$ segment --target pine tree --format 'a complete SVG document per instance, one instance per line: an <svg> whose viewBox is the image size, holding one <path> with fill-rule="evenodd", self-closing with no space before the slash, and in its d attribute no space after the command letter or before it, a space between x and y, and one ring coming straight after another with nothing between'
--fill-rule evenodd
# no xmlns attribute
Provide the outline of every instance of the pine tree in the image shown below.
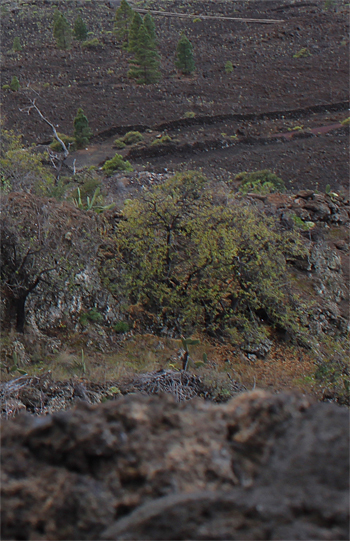
<svg viewBox="0 0 350 541"><path fill-rule="evenodd" d="M86 40L88 32L87 26L86 25L81 16L78 16L75 22L73 31L74 35L77 40L82 41Z"/></svg>
<svg viewBox="0 0 350 541"><path fill-rule="evenodd" d="M142 24L142 19L138 12L135 12L130 26L128 40L128 48L129 52L135 52L135 51L137 47L137 43L139 30Z"/></svg>
<svg viewBox="0 0 350 541"><path fill-rule="evenodd" d="M153 17L152 16L150 13L147 13L144 18L143 21L143 23L151 39L156 43L156 34L155 30L156 28Z"/></svg>
<svg viewBox="0 0 350 541"><path fill-rule="evenodd" d="M160 57L156 50L154 42L150 37L143 23L139 29L137 43L134 53L135 53L135 59L130 63L134 65L132 66L128 73L128 77L136 79L139 84L150 84L158 82L160 78L159 65Z"/></svg>
<svg viewBox="0 0 350 541"><path fill-rule="evenodd" d="M193 57L193 48L191 43L185 35L183 34L178 42L176 54L177 58L175 65L184 75L188 75L192 73L195 69L195 65Z"/></svg>
<svg viewBox="0 0 350 541"><path fill-rule="evenodd" d="M77 148L81 148L85 147L88 143L92 135L92 131L89 127L89 123L87 118L84 113L82 108L78 108L77 115L74 120L74 137L77 144Z"/></svg>
<svg viewBox="0 0 350 541"><path fill-rule="evenodd" d="M20 88L20 84L18 79L17 76L13 76L11 80L10 87L10 88L13 92L17 92Z"/></svg>
<svg viewBox="0 0 350 541"><path fill-rule="evenodd" d="M71 47L72 37L72 31L70 26L66 18L57 10L55 13L54 18L53 34L56 40L56 43L59 49L68 49Z"/></svg>
<svg viewBox="0 0 350 541"><path fill-rule="evenodd" d="M114 26L114 32L118 40L122 43L124 47L127 43L128 37L128 33L131 22L132 21L134 12L126 0L121 0L120 7L116 11Z"/></svg>
<svg viewBox="0 0 350 541"><path fill-rule="evenodd" d="M21 42L20 44L20 39L17 35L17 37L15 37L13 42L12 51L16 52L20 52L22 49Z"/></svg>

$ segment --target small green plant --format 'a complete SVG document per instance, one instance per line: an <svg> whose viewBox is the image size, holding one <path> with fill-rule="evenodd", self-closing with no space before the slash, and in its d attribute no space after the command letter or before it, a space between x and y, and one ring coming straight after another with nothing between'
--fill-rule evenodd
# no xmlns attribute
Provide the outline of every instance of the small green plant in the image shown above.
<svg viewBox="0 0 350 541"><path fill-rule="evenodd" d="M344 126L348 126L350 123L350 117L347 118L342 121L341 122L342 125Z"/></svg>
<svg viewBox="0 0 350 541"><path fill-rule="evenodd" d="M70 151L74 151L76 148L76 142L74 137L65 135L65 134L58 133L58 135L62 140L66 146ZM61 144L58 140L54 139L50 145L50 148L55 152L59 152L63 151L62 145Z"/></svg>
<svg viewBox="0 0 350 541"><path fill-rule="evenodd" d="M83 148L88 144L90 139L92 135L92 132L89 126L88 120L82 108L79 108L73 122L74 126L74 138L76 142L78 149Z"/></svg>
<svg viewBox="0 0 350 541"><path fill-rule="evenodd" d="M262 171L250 172L243 172L238 174L235 178L236 181L242 181L239 189L244 194L251 192L265 194L275 192L285 192L285 185L283 180L274 173L269 170L260 170Z"/></svg>
<svg viewBox="0 0 350 541"><path fill-rule="evenodd" d="M296 126L291 128L287 128L287 131L302 131L304 127L303 125L299 126Z"/></svg>
<svg viewBox="0 0 350 541"><path fill-rule="evenodd" d="M108 205L104 205L100 204L100 189L101 188L97 187L92 197L86 196L86 202L83 201L81 195L80 189L78 186L77 191L77 198L73 198L73 202L76 207L82 210L87 210L85 211L93 210L98 213L102 213L103 211L108 210L114 207L116 205L113 203Z"/></svg>
<svg viewBox="0 0 350 541"><path fill-rule="evenodd" d="M18 79L17 76L13 76L11 80L10 87L10 88L13 92L17 92L20 88L20 84Z"/></svg>
<svg viewBox="0 0 350 541"><path fill-rule="evenodd" d="M131 165L129 161L124 161L122 156L120 154L116 154L111 160L107 160L103 166L102 169L108 176L112 175L115 171L129 171L129 172L133 171L133 167Z"/></svg>
<svg viewBox="0 0 350 541"><path fill-rule="evenodd" d="M13 52L20 52L22 49L21 42L20 44L20 39L17 35L14 39L12 49Z"/></svg>
<svg viewBox="0 0 350 541"><path fill-rule="evenodd" d="M46 89L50 87L50 83L47 82L43 84L43 88Z"/></svg>
<svg viewBox="0 0 350 541"><path fill-rule="evenodd" d="M297 53L293 55L293 58L305 58L309 56L312 56L308 48L301 48Z"/></svg>
<svg viewBox="0 0 350 541"><path fill-rule="evenodd" d="M201 22L203 20L201 18L197 17L195 18L194 18L192 22L195 23Z"/></svg>
<svg viewBox="0 0 350 541"><path fill-rule="evenodd" d="M98 312L96 308L92 308L92 309L88 311L81 314L79 320L81 324L81 325L86 326L88 322L95 323L102 323L103 319L102 313Z"/></svg>
<svg viewBox="0 0 350 541"><path fill-rule="evenodd" d="M129 324L123 321L119 321L118 323L113 326L114 331L119 334L121 334L129 332L130 329Z"/></svg>
<svg viewBox="0 0 350 541"><path fill-rule="evenodd" d="M232 73L234 70L233 65L231 61L227 61L225 64L225 73L228 74Z"/></svg>
<svg viewBox="0 0 350 541"><path fill-rule="evenodd" d="M143 140L143 135L138 131L129 131L122 139L122 141L127 145L131 145Z"/></svg>
<svg viewBox="0 0 350 541"><path fill-rule="evenodd" d="M305 231L309 231L311 229L315 226L314 222L307 222L303 221L300 217L295 214L292 214L291 217L296 227L301 229Z"/></svg>
<svg viewBox="0 0 350 541"><path fill-rule="evenodd" d="M114 145L119 149L121 149L125 148L126 145L124 141L120 138L119 138L114 141Z"/></svg>
<svg viewBox="0 0 350 541"><path fill-rule="evenodd" d="M102 46L101 42L96 38L92 38L94 39L83 41L82 43L82 47L90 49L96 48Z"/></svg>
<svg viewBox="0 0 350 541"><path fill-rule="evenodd" d="M170 136L168 135L164 135L164 136L157 138L152 141L151 146L156 146L158 145L170 143L172 140Z"/></svg>
<svg viewBox="0 0 350 541"><path fill-rule="evenodd" d="M184 117L187 118L195 118L196 114L195 112L191 111L187 111L186 113L185 111Z"/></svg>
<svg viewBox="0 0 350 541"><path fill-rule="evenodd" d="M78 16L76 20L74 25L73 32L75 39L82 41L86 40L88 33L87 27L81 16Z"/></svg>
<svg viewBox="0 0 350 541"><path fill-rule="evenodd" d="M11 89L11 88L9 84L5 84L3 85L2 86L2 90L6 91Z"/></svg>
<svg viewBox="0 0 350 541"><path fill-rule="evenodd" d="M184 351L184 353L182 357L182 368L183 370L187 370L189 362L190 362L189 350L189 346L196 345L200 344L200 340L196 339L187 338L181 337L182 344Z"/></svg>

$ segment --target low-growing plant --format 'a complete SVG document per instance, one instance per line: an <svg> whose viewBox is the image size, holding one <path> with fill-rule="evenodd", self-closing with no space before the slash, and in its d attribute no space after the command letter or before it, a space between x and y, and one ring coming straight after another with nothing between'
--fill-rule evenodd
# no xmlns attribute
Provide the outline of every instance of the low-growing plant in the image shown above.
<svg viewBox="0 0 350 541"><path fill-rule="evenodd" d="M308 48L301 48L297 53L293 55L293 58L305 58L309 56L312 56Z"/></svg>
<svg viewBox="0 0 350 541"><path fill-rule="evenodd" d="M9 84L5 84L3 85L2 86L2 90L6 91L11 89L11 88Z"/></svg>
<svg viewBox="0 0 350 541"><path fill-rule="evenodd" d="M341 122L342 125L344 126L348 126L350 123L350 117L347 118L342 121Z"/></svg>
<svg viewBox="0 0 350 541"><path fill-rule="evenodd" d="M225 73L228 74L232 73L234 69L233 66L233 65L231 61L227 61L225 64Z"/></svg>
<svg viewBox="0 0 350 541"><path fill-rule="evenodd" d="M20 84L18 79L17 76L13 76L11 80L10 87L10 88L13 92L17 92L20 88Z"/></svg>
<svg viewBox="0 0 350 541"><path fill-rule="evenodd" d="M79 320L81 324L81 325L86 326L88 322L95 323L101 323L103 320L103 315L99 312L98 312L96 308L92 308L92 309L88 311L81 314Z"/></svg>
<svg viewBox="0 0 350 541"><path fill-rule="evenodd" d="M131 131L127 133L126 133L122 139L122 140L126 145L130 145L134 144L143 140L143 135L138 131Z"/></svg>
<svg viewBox="0 0 350 541"><path fill-rule="evenodd" d="M196 114L196 113L192 111L188 111L184 113L184 117L187 118L195 118Z"/></svg>
<svg viewBox="0 0 350 541"><path fill-rule="evenodd" d="M101 47L103 46L101 42L97 39L99 38L92 38L91 40L87 40L82 42L82 47L86 48L90 49L89 48L93 49L94 48Z"/></svg>
<svg viewBox="0 0 350 541"><path fill-rule="evenodd" d="M66 146L70 151L72 151L76 150L76 141L74 137L65 135L66 134L58 133L58 135L62 140ZM58 140L54 139L50 145L50 148L55 152L59 152L63 151L62 145L61 144Z"/></svg>
<svg viewBox="0 0 350 541"><path fill-rule="evenodd" d="M170 143L172 140L170 136L168 135L164 135L164 136L154 139L151 144L152 146L156 146L157 145Z"/></svg>
<svg viewBox="0 0 350 541"><path fill-rule="evenodd" d="M129 331L130 329L130 328L128 323L124 321L119 321L118 323L113 326L114 331L119 334L125 333Z"/></svg>
<svg viewBox="0 0 350 541"><path fill-rule="evenodd" d="M239 189L242 193L249 193L249 192L265 194L275 192L284 192L286 188L283 180L270 170L260 170L262 171L250 172L243 172L236 175L235 180L238 181L242 181Z"/></svg>
<svg viewBox="0 0 350 541"><path fill-rule="evenodd" d="M133 171L133 168L129 161L124 161L122 156L120 154L116 153L116 155L111 159L106 161L104 165L103 164L102 169L108 176L112 175L115 171L129 171L129 172Z"/></svg>
<svg viewBox="0 0 350 541"><path fill-rule="evenodd" d="M126 144L121 138L119 138L114 141L114 145L119 149L121 149L125 148Z"/></svg>

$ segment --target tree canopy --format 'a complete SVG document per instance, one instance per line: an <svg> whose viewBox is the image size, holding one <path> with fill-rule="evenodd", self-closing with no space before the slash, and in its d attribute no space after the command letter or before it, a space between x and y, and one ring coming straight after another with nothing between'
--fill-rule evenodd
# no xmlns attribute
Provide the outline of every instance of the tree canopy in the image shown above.
<svg viewBox="0 0 350 541"><path fill-rule="evenodd" d="M74 137L78 148L84 148L88 143L92 135L92 132L89 126L88 120L82 108L79 108L76 116L74 120Z"/></svg>
<svg viewBox="0 0 350 541"><path fill-rule="evenodd" d="M160 57L158 53L154 42L149 35L143 23L139 29L137 37L137 42L134 48L135 59L130 62L132 66L128 73L128 77L136 80L140 84L150 84L158 82L160 78L159 63Z"/></svg>
<svg viewBox="0 0 350 541"><path fill-rule="evenodd" d="M195 64L193 56L193 48L191 43L187 37L183 34L180 39L177 46L176 55L177 59L175 65L184 75L188 75L192 73L195 69Z"/></svg>
<svg viewBox="0 0 350 541"><path fill-rule="evenodd" d="M257 321L259 310L263 310L270 320L295 334L299 326L298 300L290 294L286 274L286 258L291 258L302 252L302 243L295 234L279 232L273 221L256 210L233 199L227 203L220 202L204 176L197 172L188 172L184 174L177 174L162 185L144 191L138 199L126 203L124 210L124 219L118 226L116 243L121 257L116 266L120 275L117 280L124 294L131 304L139 304L157 317L160 326L165 325L179 332L190 332L196 327L212 332L236 326L245 318L252 322Z"/></svg>
<svg viewBox="0 0 350 541"><path fill-rule="evenodd" d="M133 18L134 12L126 0L121 0L121 3L119 7L116 11L114 23L114 32L118 41L119 41L124 45L126 45L128 41L128 36L129 28Z"/></svg>

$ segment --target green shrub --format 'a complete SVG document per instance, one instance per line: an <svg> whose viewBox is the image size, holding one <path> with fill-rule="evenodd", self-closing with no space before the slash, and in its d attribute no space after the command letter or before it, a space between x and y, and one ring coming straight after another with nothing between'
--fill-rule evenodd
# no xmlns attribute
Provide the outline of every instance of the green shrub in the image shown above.
<svg viewBox="0 0 350 541"><path fill-rule="evenodd" d="M88 120L82 109L83 108L79 108L76 116L73 123L74 127L74 136L78 149L84 148L88 144L90 139L92 135L92 132L89 126Z"/></svg>
<svg viewBox="0 0 350 541"><path fill-rule="evenodd" d="M58 133L58 135L62 140L66 146L70 151L72 151L76 150L76 141L74 137L65 135L66 134ZM64 151L63 150L61 143L55 139L54 139L50 145L50 147L53 151L58 152Z"/></svg>
<svg viewBox="0 0 350 541"><path fill-rule="evenodd" d="M308 48L301 48L297 53L293 55L293 58L304 58L310 56L311 56L311 54Z"/></svg>
<svg viewBox="0 0 350 541"><path fill-rule="evenodd" d="M77 40L82 41L86 40L88 33L88 31L85 23L80 15L79 15L75 21L74 28L73 30L74 36Z"/></svg>
<svg viewBox="0 0 350 541"><path fill-rule="evenodd" d="M79 319L80 323L85 326L88 322L97 323L102 323L103 319L104 319L102 314L98 312L96 308L92 308L91 310L82 314L81 315Z"/></svg>
<svg viewBox="0 0 350 541"><path fill-rule="evenodd" d="M350 117L349 117L345 119L340 123L344 126L348 126L350 123Z"/></svg>
<svg viewBox="0 0 350 541"><path fill-rule="evenodd" d="M20 52L22 49L22 47L20 43L20 39L17 35L17 37L15 37L13 42L12 51L16 52Z"/></svg>
<svg viewBox="0 0 350 541"><path fill-rule="evenodd" d="M10 85L6 84L5 83L2 87L2 88L4 91L9 90L11 89Z"/></svg>
<svg viewBox="0 0 350 541"><path fill-rule="evenodd" d="M114 145L119 149L121 149L125 148L126 144L125 143L122 139L119 138L114 141Z"/></svg>
<svg viewBox="0 0 350 541"><path fill-rule="evenodd" d="M13 76L11 80L10 87L10 88L13 92L17 92L20 88L20 84L18 78L15 76Z"/></svg>
<svg viewBox="0 0 350 541"><path fill-rule="evenodd" d="M82 47L87 48L94 48L102 46L102 45L97 38L93 38L93 39L82 42Z"/></svg>
<svg viewBox="0 0 350 541"><path fill-rule="evenodd" d="M143 140L143 136L140 132L136 131L131 131L124 135L124 136L122 139L123 142L127 145L131 145Z"/></svg>
<svg viewBox="0 0 350 541"><path fill-rule="evenodd" d="M196 114L196 113L191 111L187 111L186 113L185 111L184 117L187 118L195 118Z"/></svg>
<svg viewBox="0 0 350 541"><path fill-rule="evenodd" d="M131 165L129 161L124 161L122 156L120 154L116 154L111 160L107 160L103 166L102 169L108 176L112 175L115 171L133 171L133 167Z"/></svg>
<svg viewBox="0 0 350 541"><path fill-rule="evenodd" d="M225 73L228 74L232 73L234 69L233 66L233 65L231 61L227 61L225 64Z"/></svg>
<svg viewBox="0 0 350 541"><path fill-rule="evenodd" d="M164 135L163 137L157 138L152 141L151 145L154 146L162 144L170 143L172 140L170 136L168 135Z"/></svg>
<svg viewBox="0 0 350 541"><path fill-rule="evenodd" d="M128 323L127 323L123 321L119 321L113 328L116 333L125 333L129 331L130 329Z"/></svg>
<svg viewBox="0 0 350 541"><path fill-rule="evenodd" d="M286 188L283 180L274 173L269 170L260 170L262 171L250 172L243 172L236 175L235 180L237 181L241 181L240 190L243 193L247 193L249 192L267 194L265 193L280 192L284 192Z"/></svg>

